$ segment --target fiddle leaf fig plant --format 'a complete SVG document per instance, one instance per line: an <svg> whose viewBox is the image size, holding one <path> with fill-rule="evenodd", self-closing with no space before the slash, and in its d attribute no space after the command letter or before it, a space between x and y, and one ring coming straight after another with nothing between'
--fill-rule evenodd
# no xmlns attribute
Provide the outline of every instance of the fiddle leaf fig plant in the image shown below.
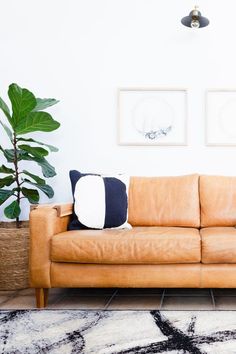
<svg viewBox="0 0 236 354"><path fill-rule="evenodd" d="M0 152L6 160L7 164L0 165L0 206L10 200L4 209L4 213L7 218L16 220L16 226L19 227L19 219L21 211L21 200L25 198L32 204L37 204L40 198L39 191L43 192L48 198L52 198L54 194L52 187L46 183L45 178L49 178L56 175L55 169L46 159L50 152L58 152L57 148L51 145L24 136L27 134L38 131L43 132L50 132L59 128L60 123L53 119L51 115L44 110L54 105L59 102L52 98L46 99L36 98L32 92L13 83L9 87L8 94L11 104L11 110L0 96L0 109L6 119L6 123L0 119L0 130L5 131L9 139L11 147L5 149L0 144ZM40 166L43 177L36 175L31 172L31 163L27 169L21 169L21 163L26 161L33 162Z"/></svg>

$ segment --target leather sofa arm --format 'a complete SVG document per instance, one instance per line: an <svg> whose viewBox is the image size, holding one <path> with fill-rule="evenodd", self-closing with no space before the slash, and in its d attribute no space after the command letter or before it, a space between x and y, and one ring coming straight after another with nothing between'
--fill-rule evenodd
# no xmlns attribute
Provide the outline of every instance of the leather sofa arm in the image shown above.
<svg viewBox="0 0 236 354"><path fill-rule="evenodd" d="M49 208L53 208L57 210L57 215L60 217L64 216L71 215L73 211L73 204L71 203L58 204L54 204L50 203L52 204L39 204L31 205L30 209L31 211L36 209Z"/></svg>
<svg viewBox="0 0 236 354"><path fill-rule="evenodd" d="M51 288L50 273L50 268L51 264L50 257L50 241L53 235L66 231L72 211L72 204L47 204L43 205L36 205L31 207L30 216L30 250L29 254L30 268L30 286L37 288Z"/></svg>

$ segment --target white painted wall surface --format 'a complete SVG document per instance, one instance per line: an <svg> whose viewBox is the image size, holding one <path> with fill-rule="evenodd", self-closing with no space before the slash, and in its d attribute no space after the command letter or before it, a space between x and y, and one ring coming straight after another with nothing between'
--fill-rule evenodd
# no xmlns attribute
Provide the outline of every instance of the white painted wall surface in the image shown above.
<svg viewBox="0 0 236 354"><path fill-rule="evenodd" d="M218 1L208 0L199 0L198 4L203 15L209 18L211 22L209 27L195 31L181 25L180 19L189 13L195 3L187 0L40 0L8 0L1 3L0 40L1 45L0 58L0 95L7 100L6 92L9 84L13 82L30 89L39 97L55 97L62 102L51 109L54 117L61 122L61 129L49 134L34 133L34 137L56 145L60 148L59 152L50 156L49 161L56 167L57 176L50 181L55 191L54 201L66 202L71 200L71 194L68 173L69 169L77 169L84 172L100 172L105 173L126 172L132 175L181 175L195 172L213 174L236 175L236 147L206 147L204 143L204 129L205 115L204 96L206 88L236 88L236 61L235 22L236 4L235 0ZM118 146L116 138L117 130L117 87L173 87L188 88L188 146L152 147ZM28 207L24 204L22 218L27 219ZM1 145L6 146L7 140L0 132ZM32 173L40 170L32 165ZM2 207L0 207L0 219L3 219ZM0 155L0 164L5 160ZM46 202L47 198L43 196L41 201Z"/></svg>

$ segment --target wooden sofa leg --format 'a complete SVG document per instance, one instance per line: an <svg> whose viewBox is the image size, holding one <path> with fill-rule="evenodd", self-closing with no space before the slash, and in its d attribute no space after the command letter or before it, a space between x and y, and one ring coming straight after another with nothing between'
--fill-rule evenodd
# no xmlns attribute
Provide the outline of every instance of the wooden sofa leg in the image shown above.
<svg viewBox="0 0 236 354"><path fill-rule="evenodd" d="M35 289L36 297L36 304L37 308L43 308L47 306L48 296L48 289L41 288L37 288Z"/></svg>
<svg viewBox="0 0 236 354"><path fill-rule="evenodd" d="M42 290L44 290L44 307L47 307L48 303L48 298L49 290L50 289L46 288Z"/></svg>

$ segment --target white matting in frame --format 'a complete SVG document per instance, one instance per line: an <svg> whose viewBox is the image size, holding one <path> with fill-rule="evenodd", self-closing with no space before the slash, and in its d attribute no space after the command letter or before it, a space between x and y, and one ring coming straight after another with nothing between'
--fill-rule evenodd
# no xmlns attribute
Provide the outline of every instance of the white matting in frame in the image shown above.
<svg viewBox="0 0 236 354"><path fill-rule="evenodd" d="M118 90L118 113L119 117L118 128L118 143L121 145L187 145L187 90L183 89L133 88L123 88Z"/></svg>
<svg viewBox="0 0 236 354"><path fill-rule="evenodd" d="M236 90L220 89L213 89L211 90L207 90L206 95L206 145L219 146L236 146Z"/></svg>

